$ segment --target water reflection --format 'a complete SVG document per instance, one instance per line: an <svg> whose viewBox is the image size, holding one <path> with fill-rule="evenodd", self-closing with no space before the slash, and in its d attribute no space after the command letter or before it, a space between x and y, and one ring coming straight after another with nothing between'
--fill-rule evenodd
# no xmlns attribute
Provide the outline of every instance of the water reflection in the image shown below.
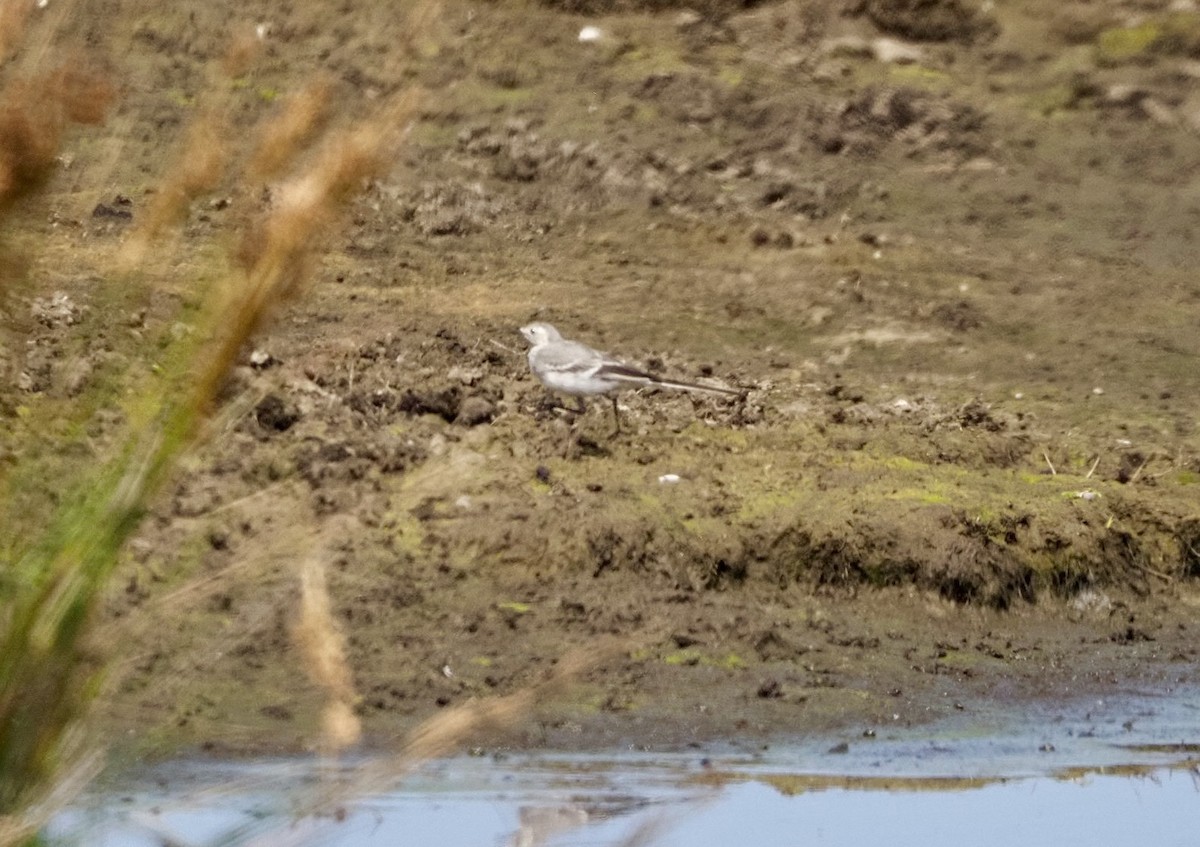
<svg viewBox="0 0 1200 847"><path fill-rule="evenodd" d="M439 763L403 781L397 790L331 806L326 814L294 819L298 803L306 809L312 792L338 797L337 781L350 780L360 763L318 772L313 762L281 761L246 763L182 762L156 768L134 783L104 787L56 819L46 835L55 843L112 847L159 847L164 844L360 845L397 844L532 847L560 845L652 845L658 847L755 844L854 845L1004 845L1193 844L1200 829L1200 760L1190 745L1099 746L1092 757L1124 757L1124 764L1071 762L1032 774L1035 746L1024 761L990 758L987 738L954 743L903 740L867 745L838 760L842 773L807 773L803 765L830 761L798 746L704 758L694 755L535 756L455 759ZM954 760L965 771L981 769L984 758L997 770L989 775L947 776L927 772Z"/></svg>

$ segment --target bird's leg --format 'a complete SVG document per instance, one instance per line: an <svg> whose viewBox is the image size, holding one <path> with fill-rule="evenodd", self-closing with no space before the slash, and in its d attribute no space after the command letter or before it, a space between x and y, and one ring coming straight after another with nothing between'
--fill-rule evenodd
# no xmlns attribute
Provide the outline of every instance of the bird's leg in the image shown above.
<svg viewBox="0 0 1200 847"><path fill-rule="evenodd" d="M619 417L618 402L615 394L611 396L611 398L615 427L612 436L620 435L621 431Z"/></svg>
<svg viewBox="0 0 1200 847"><path fill-rule="evenodd" d="M571 458L572 450L577 440L576 426L579 418L586 413L587 407L582 397L576 397L576 404L574 408L556 400L552 401L555 407L561 409L572 416L566 433L563 456L565 460Z"/></svg>

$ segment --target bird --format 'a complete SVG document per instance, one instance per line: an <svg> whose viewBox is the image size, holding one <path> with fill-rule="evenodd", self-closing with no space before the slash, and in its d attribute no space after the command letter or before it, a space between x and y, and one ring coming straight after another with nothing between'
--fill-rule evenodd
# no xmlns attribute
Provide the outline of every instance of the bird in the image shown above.
<svg viewBox="0 0 1200 847"><path fill-rule="evenodd" d="M531 345L528 354L528 363L533 374L548 388L577 398L578 408L563 407L576 414L586 412L583 397L611 394L615 428L614 435L620 433L620 421L615 391L644 387L706 392L739 397L743 392L731 389L662 378L632 366L579 342L565 339L554 326L543 322L535 322L520 328L520 332Z"/></svg>

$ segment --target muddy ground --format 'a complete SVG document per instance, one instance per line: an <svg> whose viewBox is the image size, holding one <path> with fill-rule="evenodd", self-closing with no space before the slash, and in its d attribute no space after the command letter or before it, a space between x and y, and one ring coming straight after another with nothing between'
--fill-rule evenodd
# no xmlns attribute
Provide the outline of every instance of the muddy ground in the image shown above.
<svg viewBox="0 0 1200 847"><path fill-rule="evenodd" d="M63 38L102 58L120 82L121 102L106 127L72 132L53 183L8 238L29 255L31 292L15 306L1 406L14 526L26 533L72 471L107 454L132 415L120 386L149 378L189 327L203 284L223 273L240 229L239 203L271 191L233 176L193 207L179 237L150 261L148 289L114 284L110 264L213 86L226 91L231 148L319 74L333 82L339 121L354 121L413 84L428 91L407 139L330 239L307 296L284 312L236 374L210 436L147 517L107 602L96 651L116 660L102 722L144 748L293 749L313 744L322 695L306 678L291 637L299 561L324 562L370 738L392 739L452 703L515 691L543 678L566 651L616 636L620 645L559 698L541 705L505 743L567 745L660 744L917 723L961 710L987 717L1024 702L1196 684L1200 554L1196 240L1200 218L1200 12L1189 2L956 3L951 0L730 4L447 3L410 52L397 10L365 0L295 4L219 3L79 2L60 25ZM739 388L739 398L646 391L621 395L622 434L613 437L604 401L576 420L553 408L527 369L518 327L534 318L663 375ZM212 82L232 26L264 24L265 51L237 80Z"/></svg>

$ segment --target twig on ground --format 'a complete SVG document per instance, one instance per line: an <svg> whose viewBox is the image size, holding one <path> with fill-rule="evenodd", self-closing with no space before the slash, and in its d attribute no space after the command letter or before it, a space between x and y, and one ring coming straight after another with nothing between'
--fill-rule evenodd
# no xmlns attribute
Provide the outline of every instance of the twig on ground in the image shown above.
<svg viewBox="0 0 1200 847"><path fill-rule="evenodd" d="M493 339L489 339L489 343L498 348L513 355L521 355L519 351Z"/></svg>
<svg viewBox="0 0 1200 847"><path fill-rule="evenodd" d="M1146 457L1130 477L1127 484L1131 484L1135 482L1149 462L1151 457Z"/></svg>
<svg viewBox="0 0 1200 847"><path fill-rule="evenodd" d="M1135 569L1154 576L1169 584L1174 582L1174 577L1145 565L1134 564Z"/></svg>

